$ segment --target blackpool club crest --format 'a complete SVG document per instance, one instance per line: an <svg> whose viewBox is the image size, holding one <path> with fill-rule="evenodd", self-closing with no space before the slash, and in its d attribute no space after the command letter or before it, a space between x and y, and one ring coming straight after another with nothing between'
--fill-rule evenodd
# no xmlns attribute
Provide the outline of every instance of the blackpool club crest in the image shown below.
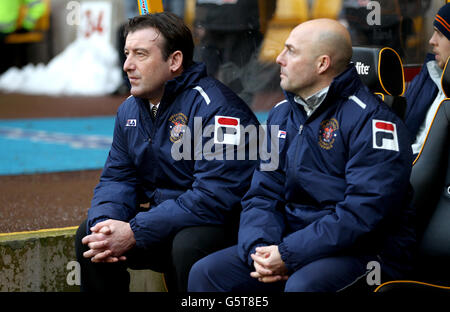
<svg viewBox="0 0 450 312"><path fill-rule="evenodd" d="M170 140L173 144L174 143L181 139L185 130L186 124L187 126L188 118L182 113L178 113L173 115L169 118L170 126Z"/></svg>
<svg viewBox="0 0 450 312"><path fill-rule="evenodd" d="M334 118L331 119L322 121L320 125L318 143L321 148L328 150L332 148L336 138L339 127L338 121Z"/></svg>

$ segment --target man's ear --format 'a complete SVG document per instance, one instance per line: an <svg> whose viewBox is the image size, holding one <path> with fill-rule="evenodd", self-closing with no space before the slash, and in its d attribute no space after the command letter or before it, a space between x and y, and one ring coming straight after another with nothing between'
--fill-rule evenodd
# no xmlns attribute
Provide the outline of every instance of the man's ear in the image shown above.
<svg viewBox="0 0 450 312"><path fill-rule="evenodd" d="M330 68L331 64L331 60L330 56L326 55L321 55L318 57L317 66L317 70L318 74L322 74L324 73Z"/></svg>
<svg viewBox="0 0 450 312"><path fill-rule="evenodd" d="M183 59L183 55L181 51L177 50L170 55L170 70L174 73L180 70L180 68L182 68Z"/></svg>

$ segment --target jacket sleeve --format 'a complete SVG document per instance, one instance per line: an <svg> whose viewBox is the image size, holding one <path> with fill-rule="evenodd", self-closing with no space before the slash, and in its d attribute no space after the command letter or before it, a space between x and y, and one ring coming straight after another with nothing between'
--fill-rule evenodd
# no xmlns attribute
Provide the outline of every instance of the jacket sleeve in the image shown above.
<svg viewBox="0 0 450 312"><path fill-rule="evenodd" d="M116 118L112 145L98 184L94 190L94 194L88 214L87 230L94 225L99 222L109 219L127 221L136 214L138 206L137 197L137 176L135 167L128 155L126 142L123 136L122 122L120 122L120 113L118 113Z"/></svg>
<svg viewBox="0 0 450 312"><path fill-rule="evenodd" d="M280 243L284 230L284 220L283 213L285 204L284 195L285 174L282 168L284 164L283 150L279 150L279 153L269 153L272 155L279 158L277 170L262 170L260 169L271 160L261 160L260 166L254 173L250 188L242 200L243 210L241 214L238 241L238 253L240 258L245 262L251 265L253 261L250 256L258 246L266 246ZM271 151L271 138L273 134L278 135L271 131L272 127L271 116L269 116L266 130L267 148Z"/></svg>
<svg viewBox="0 0 450 312"><path fill-rule="evenodd" d="M292 233L285 237L279 247L282 258L289 270L294 271L306 264L320 258L332 255L343 250L355 246L358 240L370 234L388 218L398 215L405 208L404 200L409 184L412 159L410 142L406 128L400 120L394 118L391 112L386 109L379 109L361 120L351 133L349 137L349 156L345 171L345 177L347 184L344 199L336 204L334 212L322 217L304 228ZM399 151L378 148L374 148L374 140L376 135L373 131L373 119L384 121L390 121L396 124L396 131Z"/></svg>
<svg viewBox="0 0 450 312"><path fill-rule="evenodd" d="M195 160L194 169L194 180L192 187L174 199L169 199L152 208L148 211L139 213L129 222L134 233L137 247L146 248L169 237L184 227L191 226L221 224L229 222L233 217L233 213L238 215L241 210L240 200L248 188L252 174L257 164L257 158L249 161L248 154L244 160L225 158L226 145L223 144L223 160L218 157L214 159L207 159L204 154L200 160ZM257 118L251 113L244 114L236 112L232 116L229 111L219 110L215 114L220 115L225 115L239 118L243 126L250 124L258 126ZM214 130L214 114L202 126ZM205 150L207 143L211 144L212 137L203 137L202 149ZM246 136L244 147L248 152L250 138Z"/></svg>

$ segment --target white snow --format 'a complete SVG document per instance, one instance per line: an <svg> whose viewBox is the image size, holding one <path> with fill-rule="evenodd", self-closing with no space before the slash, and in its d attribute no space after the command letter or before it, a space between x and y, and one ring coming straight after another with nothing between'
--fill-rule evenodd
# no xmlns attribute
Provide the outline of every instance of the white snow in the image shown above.
<svg viewBox="0 0 450 312"><path fill-rule="evenodd" d="M76 95L95 96L104 95L112 93L119 87L122 82L121 70L118 59L118 51L112 47L109 43L104 40L98 40L95 36L90 38L81 37L72 42L64 51L52 59L47 65L41 64L35 65L29 64L21 69L13 67L0 76L0 91L33 94L52 95L56 96L65 95Z"/></svg>

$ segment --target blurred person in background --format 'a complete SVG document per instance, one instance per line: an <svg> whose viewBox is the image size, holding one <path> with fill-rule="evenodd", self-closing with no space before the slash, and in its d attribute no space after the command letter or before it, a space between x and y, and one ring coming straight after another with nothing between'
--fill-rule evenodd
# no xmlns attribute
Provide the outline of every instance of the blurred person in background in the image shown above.
<svg viewBox="0 0 450 312"><path fill-rule="evenodd" d="M348 26L352 39L353 45L363 45L388 46L396 50L402 57L404 54L404 43L401 36L401 28L402 16L399 4L399 0L378 0L377 3L379 5L381 15L378 24L374 14L376 11L374 6L368 6L371 0L344 0L341 14L341 18L345 21Z"/></svg>
<svg viewBox="0 0 450 312"><path fill-rule="evenodd" d="M245 82L241 79L243 71L252 58L256 57L255 54L261 43L263 37L260 31L259 13L258 0L197 0L196 3L194 27L194 37L198 42L195 50L194 59L205 63L207 68L207 73L223 82L235 92L239 94L243 91ZM248 104L249 99L243 98Z"/></svg>
<svg viewBox="0 0 450 312"><path fill-rule="evenodd" d="M133 17L126 28L125 61L123 69L127 72L131 85L131 94L118 109L112 145L99 182L95 190L87 220L78 229L76 239L77 259L81 266L81 286L83 291L128 291L130 279L127 268L150 269L165 273L169 291L186 291L189 271L195 261L218 249L232 245L236 240L239 214L241 210L240 199L249 187L251 176L258 162L255 156L253 161L247 156L241 160L236 157L237 149L242 148L245 153L250 153L250 137L245 135L242 139L237 132L221 139L218 131L223 129L221 125L235 125L234 129L251 125L258 127L259 123L247 105L227 87L213 78L206 75L206 65L192 61L194 44L190 30L178 16L168 12ZM172 150L180 147L180 142L185 156L177 160ZM209 145L219 157L207 157L205 151ZM234 157L223 157L222 150L228 154L230 147Z"/></svg>
<svg viewBox="0 0 450 312"><path fill-rule="evenodd" d="M38 20L42 17L46 10L46 3L42 0L2 0L0 3L0 33L4 34L8 34L13 32L17 30L25 31L29 31L33 30ZM20 9L22 5L26 5L26 13L20 25L18 23Z"/></svg>
<svg viewBox="0 0 450 312"><path fill-rule="evenodd" d="M0 58L3 60L0 63L0 74L7 70L11 66L17 62L17 53L14 53L14 50L6 48L5 37L14 32L27 32L34 29L38 20L42 17L46 10L46 3L42 0L0 0ZM26 6L26 12L19 25L20 11L22 6ZM23 52L22 48L19 52Z"/></svg>
<svg viewBox="0 0 450 312"><path fill-rule="evenodd" d="M185 0L163 0L163 5L164 11L172 12L182 18L184 18L185 2Z"/></svg>
<svg viewBox="0 0 450 312"><path fill-rule="evenodd" d="M447 60L450 55L450 5L448 2L438 11L433 22L434 31L432 36L428 42L433 51L427 55L424 63L419 74L413 80L409 86L405 94L407 102L407 109L405 115L405 122L411 134L413 154L417 155L420 151L425 141L427 134L439 105L446 97L442 89L441 80L442 74Z"/></svg>
<svg viewBox="0 0 450 312"><path fill-rule="evenodd" d="M376 46L387 46L396 50L402 58L406 58L409 62L414 63L419 55L423 54L422 39L421 41L422 31L419 25L424 13L430 7L430 0L380 0L376 1L364 0L343 0L342 9L339 18L342 23L349 29L352 39L353 45ZM378 12L381 16L376 16Z"/></svg>

